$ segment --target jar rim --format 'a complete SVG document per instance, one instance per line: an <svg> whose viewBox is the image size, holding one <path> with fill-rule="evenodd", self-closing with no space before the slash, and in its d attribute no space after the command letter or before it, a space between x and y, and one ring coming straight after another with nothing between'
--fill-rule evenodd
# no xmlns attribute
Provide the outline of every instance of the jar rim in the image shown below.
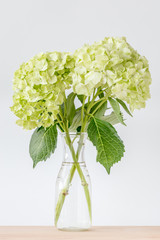
<svg viewBox="0 0 160 240"><path fill-rule="evenodd" d="M87 136L87 132L69 132L70 137L71 136L76 136L74 135L78 136L82 135ZM60 132L61 135L64 136L66 135L66 132Z"/></svg>

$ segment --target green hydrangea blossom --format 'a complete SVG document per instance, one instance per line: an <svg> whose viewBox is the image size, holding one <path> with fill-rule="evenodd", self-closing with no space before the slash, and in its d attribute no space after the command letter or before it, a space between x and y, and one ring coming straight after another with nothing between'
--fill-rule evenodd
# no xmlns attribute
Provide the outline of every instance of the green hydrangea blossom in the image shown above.
<svg viewBox="0 0 160 240"><path fill-rule="evenodd" d="M150 97L149 86L151 82L151 78L148 64L147 59L139 54L127 43L125 37L119 38L108 37L101 41L95 43L91 45L85 45L81 48L75 51L74 55L75 61L75 67L73 77L73 89L75 93L79 94L83 94L89 97L93 92L94 88L101 87L103 89L107 88L110 89L110 96L119 98L129 104L132 111L137 108L138 109L145 107L145 101Z"/></svg>
<svg viewBox="0 0 160 240"><path fill-rule="evenodd" d="M66 53L55 52L47 53L41 53L32 58L27 62L22 64L19 69L15 72L13 82L13 87L14 91L13 100L14 104L11 109L19 119L16 123L26 129L33 129L42 126L46 127L50 126L57 117L59 105L63 103L64 93L66 89L70 88L72 82L72 78L71 73L74 66L74 61L70 54Z"/></svg>
<svg viewBox="0 0 160 240"><path fill-rule="evenodd" d="M54 52L41 53L32 58L27 62L22 64L18 70L14 73L13 87L14 91L13 100L14 103L11 109L19 119L17 120L17 124L26 129L33 129L40 126L47 127L51 125L57 117L59 111L59 107L64 101L65 90L72 87L74 92L80 95L91 96L94 90L99 87L106 93L106 97L115 97L127 102L129 104L131 111L145 107L145 102L150 96L149 86L151 83L151 78L147 59L139 54L127 43L125 37L119 38L108 37L103 40L90 45L85 45L81 48L75 51L73 55L68 53Z"/></svg>

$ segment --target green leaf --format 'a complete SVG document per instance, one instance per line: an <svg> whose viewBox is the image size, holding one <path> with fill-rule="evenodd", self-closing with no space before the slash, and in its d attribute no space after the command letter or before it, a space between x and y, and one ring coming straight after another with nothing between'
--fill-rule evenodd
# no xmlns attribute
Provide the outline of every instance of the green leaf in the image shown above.
<svg viewBox="0 0 160 240"><path fill-rule="evenodd" d="M133 117L133 116L129 110L126 104L121 100L117 98L116 99L118 103L119 101L119 103L129 115Z"/></svg>
<svg viewBox="0 0 160 240"><path fill-rule="evenodd" d="M75 108L74 101L76 94L74 93L70 93L67 98L66 100L66 104L67 118L71 126L72 122L72 121L74 117L76 112Z"/></svg>
<svg viewBox="0 0 160 240"><path fill-rule="evenodd" d="M111 114L105 116L99 117L100 119L110 123L110 124L114 125L120 123L120 121L118 119L116 114L114 113L116 112L111 112ZM122 117L123 119L123 116Z"/></svg>
<svg viewBox="0 0 160 240"><path fill-rule="evenodd" d="M98 95L100 97L98 98L103 98L104 97L104 93L103 92Z"/></svg>
<svg viewBox="0 0 160 240"><path fill-rule="evenodd" d="M77 112L76 113L73 119L72 124L69 129L70 132L76 132L78 127L81 126L81 110L80 110Z"/></svg>
<svg viewBox="0 0 160 240"><path fill-rule="evenodd" d="M81 103L83 103L83 101L84 95L78 95L77 93L77 96Z"/></svg>
<svg viewBox="0 0 160 240"><path fill-rule="evenodd" d="M90 103L86 103L85 102L84 107L86 110L87 108L89 104ZM78 111L82 109L82 106L78 108L75 110ZM95 101L94 102L95 104Z"/></svg>
<svg viewBox="0 0 160 240"><path fill-rule="evenodd" d="M64 116L64 101L60 106L61 109Z"/></svg>
<svg viewBox="0 0 160 240"><path fill-rule="evenodd" d="M51 153L54 153L54 151L57 145L57 130L56 125L51 125L51 126L45 129L44 127L37 128L32 135L29 147L29 152L31 157L33 161L33 167L35 167L38 162L42 161L46 161L46 159L50 157Z"/></svg>
<svg viewBox="0 0 160 240"><path fill-rule="evenodd" d="M110 103L112 108L113 108L113 110L115 113L120 123L123 123L121 124L126 125L123 120L123 119L120 109L119 103L115 100L113 98L109 97L108 99Z"/></svg>
<svg viewBox="0 0 160 240"><path fill-rule="evenodd" d="M98 107L101 103L102 102L95 103L93 107L91 108L90 112L92 115L93 111L94 113L95 111L94 116L99 117L99 116L103 116L105 112L107 109L107 99L106 102L105 102L99 107ZM95 113L96 108L97 110Z"/></svg>
<svg viewBox="0 0 160 240"><path fill-rule="evenodd" d="M125 150L124 151L124 146L122 141L118 135L114 127L109 123L105 121L101 120L97 118L93 118L90 122L87 130L89 139L90 139L94 146L96 146L97 152L97 162L100 162L105 168L109 175L110 169L113 165L115 163L121 160L122 157Z"/></svg>
<svg viewBox="0 0 160 240"><path fill-rule="evenodd" d="M58 122L56 122L56 123L59 128L61 132L64 132L64 130Z"/></svg>
<svg viewBox="0 0 160 240"><path fill-rule="evenodd" d="M102 92L98 95L100 99L104 97L104 94L101 87L100 86L97 90L97 91L101 91Z"/></svg>
<svg viewBox="0 0 160 240"><path fill-rule="evenodd" d="M94 116L98 118L103 116L105 113L107 109L107 101L103 103L98 109L94 115Z"/></svg>

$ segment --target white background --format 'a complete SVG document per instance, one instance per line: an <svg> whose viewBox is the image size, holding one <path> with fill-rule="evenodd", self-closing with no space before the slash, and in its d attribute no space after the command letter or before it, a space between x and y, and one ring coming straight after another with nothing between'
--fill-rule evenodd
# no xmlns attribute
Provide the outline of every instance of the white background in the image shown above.
<svg viewBox="0 0 160 240"><path fill-rule="evenodd" d="M92 181L93 195L93 225L160 225L160 137L160 112L160 62L159 58L160 50L160 0L136 0L132 1L124 0L87 0L69 0L65 1L45 0L18 0L10 1L6 0L0 2L0 127L0 225L53 225L55 180L62 161L62 148L60 139L55 154L45 163L39 163L34 171L32 167L32 161L28 152L28 147L32 131L24 131L15 124L16 117L11 112L9 108L12 104L12 82L13 74L20 64L40 52L51 51L73 51L86 43L91 43L102 39L106 36L126 36L129 43L141 54L148 58L153 81L151 88L151 100L147 101L147 106L144 110L134 112L134 119L126 115L128 127L117 126L118 133L124 141L126 148L125 157L111 169L111 174L107 175L105 170L96 160L96 152L91 143L87 143L86 160Z"/></svg>

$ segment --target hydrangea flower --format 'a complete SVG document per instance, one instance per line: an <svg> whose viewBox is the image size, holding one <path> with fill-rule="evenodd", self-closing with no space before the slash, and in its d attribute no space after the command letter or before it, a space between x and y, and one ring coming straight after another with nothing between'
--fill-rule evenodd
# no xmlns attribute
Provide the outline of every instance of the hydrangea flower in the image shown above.
<svg viewBox="0 0 160 240"><path fill-rule="evenodd" d="M131 111L145 107L145 102L150 96L149 86L151 82L151 78L147 59L139 54L127 43L125 37L119 38L108 37L103 40L90 45L85 45L81 48L75 51L73 55L68 53L54 52L40 53L27 62L22 64L18 70L14 74L13 86L14 90L13 101L14 103L11 109L19 119L16 123L26 129L31 129L42 126L47 127L51 125L57 117L59 111L59 107L64 101L64 96L65 90L72 87L75 93L87 96L91 96L94 90L99 87L105 91L105 88L107 90L106 97L115 97L127 102L130 106Z"/></svg>
<svg viewBox="0 0 160 240"><path fill-rule="evenodd" d="M121 99L129 104L132 111L137 108L138 109L145 107L145 101L150 97L149 86L151 82L151 78L148 64L147 59L139 54L127 43L125 37L119 38L108 37L101 41L95 43L91 45L85 45L81 48L75 51L74 55L75 61L75 67L73 77L73 89L75 93L79 94L83 94L89 97L93 92L94 88L100 87L105 88L109 88L111 97L116 97Z"/></svg>
<svg viewBox="0 0 160 240"><path fill-rule="evenodd" d="M42 126L47 127L51 125L54 121L56 119L59 107L63 102L65 88L66 89L70 88L72 81L71 73L74 66L74 61L70 54L66 53L54 52L41 53L32 58L27 62L22 64L19 69L15 72L13 82L13 87L14 91L13 100L14 103L11 109L19 119L16 123L26 129L31 129Z"/></svg>

